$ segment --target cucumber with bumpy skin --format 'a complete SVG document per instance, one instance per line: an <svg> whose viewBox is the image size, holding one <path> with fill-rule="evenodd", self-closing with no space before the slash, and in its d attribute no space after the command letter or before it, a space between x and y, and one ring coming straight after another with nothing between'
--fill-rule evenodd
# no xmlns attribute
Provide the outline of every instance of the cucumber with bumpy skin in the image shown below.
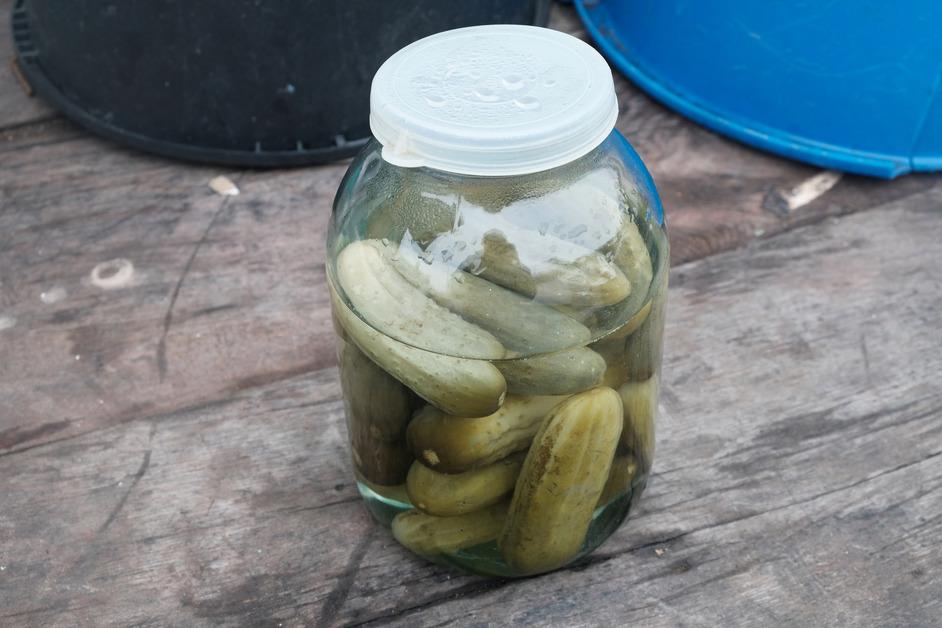
<svg viewBox="0 0 942 628"><path fill-rule="evenodd" d="M506 352L502 344L491 334L439 305L404 279L381 253L382 243L377 240L354 241L343 248L336 260L336 273L341 288L353 307L370 326L386 335L413 346L448 355L484 359L501 359Z"/></svg>
<svg viewBox="0 0 942 628"><path fill-rule="evenodd" d="M472 512L501 501L514 487L524 456L520 453L483 467L456 474L446 474L431 469L418 461L414 462L409 471L406 483L408 494L411 502L418 510L437 516L454 516Z"/></svg>
<svg viewBox="0 0 942 628"><path fill-rule="evenodd" d="M433 469L447 473L458 473L493 463L506 457L513 453L527 449L543 418L559 403L564 400L564 396L542 396L526 397L509 395L499 410L488 416L477 418L448 415L432 407L423 408L414 416L407 429L407 440L416 458Z"/></svg>
<svg viewBox="0 0 942 628"><path fill-rule="evenodd" d="M590 336L589 329L569 316L491 282L438 261L424 261L417 252L404 245L390 243L383 246L382 251L396 269L406 280L438 303L492 333L510 350L522 354L547 353L588 343Z"/></svg>
<svg viewBox="0 0 942 628"><path fill-rule="evenodd" d="M339 322L354 343L373 361L429 403L447 413L471 417L489 416L502 405L506 392L506 383L502 375L491 363L484 361L451 357L411 347L381 334L359 319L343 302L329 283L333 310Z"/></svg>
<svg viewBox="0 0 942 628"><path fill-rule="evenodd" d="M606 363L602 356L585 347L578 347L540 356L503 361L494 363L506 379L509 393L527 395L563 395L577 393L600 384L606 369Z"/></svg>
<svg viewBox="0 0 942 628"><path fill-rule="evenodd" d="M617 392L609 388L601 387L575 395L557 407L544 421L529 451L518 479L505 526L498 540L498 545L507 564L520 574L536 574L563 566L577 555L582 546L595 509L606 482L622 428L622 404Z"/></svg>
<svg viewBox="0 0 942 628"><path fill-rule="evenodd" d="M452 517L438 517L415 510L400 513L392 521L392 532L397 541L416 554L433 558L438 554L448 554L495 539L502 529L507 511L507 501L480 510Z"/></svg>

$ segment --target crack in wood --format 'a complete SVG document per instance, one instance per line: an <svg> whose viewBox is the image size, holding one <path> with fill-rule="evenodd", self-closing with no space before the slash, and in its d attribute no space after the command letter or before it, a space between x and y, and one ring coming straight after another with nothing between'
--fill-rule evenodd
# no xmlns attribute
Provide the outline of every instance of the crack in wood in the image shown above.
<svg viewBox="0 0 942 628"><path fill-rule="evenodd" d="M918 465L942 454L942 450L927 455L917 460L901 464L852 483L813 495L813 496L764 510L728 519L675 534L671 536L627 548L614 552L593 554L567 569L585 569L591 566L609 561L624 555L631 554L651 547L668 545L679 539L701 532L739 523L747 520L810 503L822 498L851 489L889 474L895 473L911 466Z"/></svg>
<svg viewBox="0 0 942 628"><path fill-rule="evenodd" d="M128 488L121 497L118 502L105 521L97 531L99 535L107 530L123 508L131 493L146 473L150 465L152 450L148 449L145 453L141 465L134 475Z"/></svg>
<svg viewBox="0 0 942 628"><path fill-rule="evenodd" d="M222 200L204 230L200 238L193 247L189 256L173 288L170 299L163 321L162 331L157 344L156 358L159 380L162 384L165 378L167 370L166 347L166 339L173 322L173 312L182 286L190 271L198 252L207 240L212 229L233 196L226 195ZM234 183L238 185L242 175L238 175Z"/></svg>
<svg viewBox="0 0 942 628"><path fill-rule="evenodd" d="M429 597L419 603L395 609L391 611L362 620L347 624L347 628L358 628L362 626L379 625L388 623L392 620L399 619L430 608L458 599L472 599L479 596L504 587L514 582L516 580L495 578L466 584Z"/></svg>
<svg viewBox="0 0 942 628"><path fill-rule="evenodd" d="M8 124L0 126L0 134L8 134L12 132L26 129L33 126L40 126L47 123L63 119L63 117L59 114L53 114L30 120Z"/></svg>
<svg viewBox="0 0 942 628"><path fill-rule="evenodd" d="M341 576L337 580L333 588L327 596L321 608L320 615L315 628L326 628L330 626L345 602L355 581L360 566L374 538L374 530L370 528L351 553L350 557Z"/></svg>

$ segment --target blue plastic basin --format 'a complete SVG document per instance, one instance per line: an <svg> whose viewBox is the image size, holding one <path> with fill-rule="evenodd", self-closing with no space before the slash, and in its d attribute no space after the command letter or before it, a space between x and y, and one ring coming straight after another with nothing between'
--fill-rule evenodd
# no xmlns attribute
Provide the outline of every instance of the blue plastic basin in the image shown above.
<svg viewBox="0 0 942 628"><path fill-rule="evenodd" d="M942 1L938 0L817 0L575 0L575 4L592 37L617 67L652 96L685 115L717 131L757 147L820 166L888 178L912 171L942 170Z"/></svg>

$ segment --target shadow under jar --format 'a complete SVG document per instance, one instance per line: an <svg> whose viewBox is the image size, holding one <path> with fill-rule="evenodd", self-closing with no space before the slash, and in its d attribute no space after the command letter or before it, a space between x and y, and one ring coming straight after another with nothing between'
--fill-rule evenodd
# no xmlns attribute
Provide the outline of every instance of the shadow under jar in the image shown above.
<svg viewBox="0 0 942 628"><path fill-rule="evenodd" d="M625 139L613 128L618 109L609 68L592 48L568 35L534 27L490 26L446 32L415 43L390 58L374 77L371 101L374 140L356 157L338 191L328 235L328 278L351 451L359 489L373 515L409 550L429 559L485 575L526 576L563 567L599 546L625 519L644 488L652 465L669 255L662 209L649 173Z"/></svg>

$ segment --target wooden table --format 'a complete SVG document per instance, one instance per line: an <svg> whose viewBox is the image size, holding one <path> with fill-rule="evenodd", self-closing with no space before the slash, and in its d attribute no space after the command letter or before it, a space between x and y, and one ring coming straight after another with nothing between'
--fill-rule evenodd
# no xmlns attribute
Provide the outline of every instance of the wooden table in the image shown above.
<svg viewBox="0 0 942 628"><path fill-rule="evenodd" d="M825 173L734 144L669 112L617 77L622 114L618 124L651 168L669 213L673 257L657 459L652 483L637 514L593 555L574 567L532 580L502 581L464 576L414 559L369 519L352 482L324 281L324 233L332 197L347 164L282 171L240 171L183 164L140 154L94 138L24 94L4 68L0 83L0 625L404 625L887 626L937 626L942 609L942 177L921 175L888 182ZM220 197L206 183L224 173L242 189L239 196ZM556 8L553 25L582 35L572 10ZM4 67L11 52L6 27L0 45Z"/></svg>

